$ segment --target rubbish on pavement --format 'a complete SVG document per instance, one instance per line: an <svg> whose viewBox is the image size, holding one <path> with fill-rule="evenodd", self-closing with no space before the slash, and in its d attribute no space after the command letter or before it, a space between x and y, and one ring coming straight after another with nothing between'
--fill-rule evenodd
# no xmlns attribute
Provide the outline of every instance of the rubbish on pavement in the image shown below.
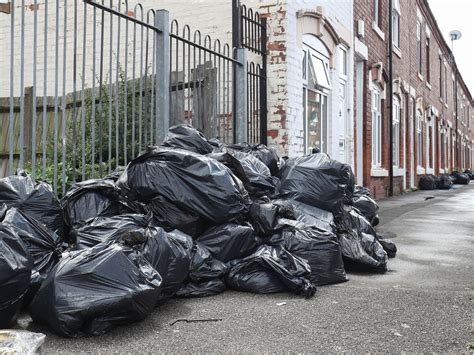
<svg viewBox="0 0 474 355"><path fill-rule="evenodd" d="M17 316L23 304L23 300L30 286L30 281L33 264L33 259L25 244L12 227L6 225L0 224L0 317L0 328L7 328L13 325L16 321ZM2 342L0 339L0 353L2 348Z"/></svg>
<svg viewBox="0 0 474 355"><path fill-rule="evenodd" d="M25 214L34 219L62 237L63 235L63 217L61 207L58 199L54 193L52 187L48 184L44 182L37 182L21 170L18 174L0 179L0 205L3 203L9 208L13 207L19 209Z"/></svg>
<svg viewBox="0 0 474 355"><path fill-rule="evenodd" d="M34 298L30 306L30 314L35 322L47 324L58 334L67 337L78 337L104 334L116 325L125 324L141 320L148 316L155 307L159 295L161 291L161 278L157 271L131 247L114 243L109 244L101 243L89 249L72 252L61 260L51 272Z"/></svg>
<svg viewBox="0 0 474 355"><path fill-rule="evenodd" d="M235 223L227 223L227 224L212 226L201 235L197 240L197 241L209 251L213 257L225 263L235 259L241 259L253 253L261 243L261 241L256 235L252 227L240 225Z"/></svg>
<svg viewBox="0 0 474 355"><path fill-rule="evenodd" d="M177 323L182 322L190 323L205 322L218 322L224 320L220 318L210 318L206 319L180 319L176 320L169 324L172 326Z"/></svg>
<svg viewBox="0 0 474 355"><path fill-rule="evenodd" d="M456 172L454 172L451 174L454 178L454 184L457 184L466 185L470 183L470 178L468 174Z"/></svg>
<svg viewBox="0 0 474 355"><path fill-rule="evenodd" d="M44 343L46 336L41 333L36 333L28 331L22 330L0 330L0 354L12 354L32 355L40 353L40 346Z"/></svg>
<svg viewBox="0 0 474 355"><path fill-rule="evenodd" d="M26 298L30 300L54 266L59 261L61 254L64 249L64 242L56 233L50 230L44 225L40 223L29 215L16 208L10 208L6 213L2 222L5 225L11 227L25 244L33 260L33 267L31 277L31 282L30 289Z"/></svg>
<svg viewBox="0 0 474 355"><path fill-rule="evenodd" d="M307 261L311 269L310 281L316 285L320 285L333 284L347 281L346 275L342 258L341 249L337 237L331 232L313 227L302 229L286 229L271 237L267 243L281 246L292 254Z"/></svg>
<svg viewBox="0 0 474 355"><path fill-rule="evenodd" d="M437 187L437 180L435 176L433 175L425 175L421 177L419 181L419 188L422 190L435 190Z"/></svg>
<svg viewBox="0 0 474 355"><path fill-rule="evenodd" d="M187 124L183 124L170 127L162 145L165 147L178 148L194 152L195 153L202 154L204 155L212 152L213 146L210 144L208 142L201 131Z"/></svg>
<svg viewBox="0 0 474 355"><path fill-rule="evenodd" d="M241 182L228 168L211 158L184 150L159 148L154 147L129 163L127 168L118 181L119 187L123 188L125 194L130 198L145 202L149 202L160 195L173 202L185 204L188 210L215 223L222 223L227 222L239 216L247 210L249 202L248 195Z"/></svg>
<svg viewBox="0 0 474 355"><path fill-rule="evenodd" d="M360 186L356 186L355 191L353 195L353 199L352 203L355 208L374 226L378 225L379 221L378 215L379 207L375 200L373 199L369 190L365 188Z"/></svg>
<svg viewBox="0 0 474 355"><path fill-rule="evenodd" d="M321 153L317 153L293 159L289 159L284 167L280 170L280 177L281 181L280 192L282 196L292 198L297 201L332 212L338 216L342 211L344 202L351 201L355 183L355 178L349 165L330 159L328 155Z"/></svg>
<svg viewBox="0 0 474 355"><path fill-rule="evenodd" d="M229 263L230 270L226 278L226 283L228 287L236 290L263 294L290 291L296 294L301 294L306 298L312 297L316 291L316 287L310 282L311 272L309 264L303 259L293 255L282 247L275 246L261 245L255 253L245 258L239 260L235 260Z"/></svg>
<svg viewBox="0 0 474 355"><path fill-rule="evenodd" d="M448 175L441 175L437 177L436 178L436 187L437 189L448 190L452 188L453 183L449 177Z"/></svg>

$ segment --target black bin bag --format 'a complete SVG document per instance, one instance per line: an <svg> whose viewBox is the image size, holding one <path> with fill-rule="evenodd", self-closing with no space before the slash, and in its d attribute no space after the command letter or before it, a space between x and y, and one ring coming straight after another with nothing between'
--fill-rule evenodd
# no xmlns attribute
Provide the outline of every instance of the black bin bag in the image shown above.
<svg viewBox="0 0 474 355"><path fill-rule="evenodd" d="M269 237L278 230L282 228L285 224L280 221L288 219L295 220L295 216L293 206L290 201L280 200L274 200L264 203L260 203L256 202L252 204L249 212L247 218L250 223L257 234L262 237Z"/></svg>
<svg viewBox="0 0 474 355"><path fill-rule="evenodd" d="M434 190L437 188L436 185L436 177L432 175L425 175L421 177L419 181L419 188L422 190Z"/></svg>
<svg viewBox="0 0 474 355"><path fill-rule="evenodd" d="M214 258L226 263L227 262L236 259L240 259L254 252L261 243L260 239L256 235L252 227L248 226L244 226L234 223L229 223L227 224L213 226L206 230L197 240L202 246L206 247Z"/></svg>
<svg viewBox="0 0 474 355"><path fill-rule="evenodd" d="M453 183L449 176L447 175L441 175L437 177L436 178L436 188L439 189L444 190L448 190L452 188Z"/></svg>
<svg viewBox="0 0 474 355"><path fill-rule="evenodd" d="M58 334L65 337L76 337L102 335L115 326L141 320L147 317L155 307L160 292L161 278L157 271L142 257L130 247L116 243L107 244L101 243L89 249L80 251L73 251L59 262L46 280L34 299L30 307L30 314L35 322L47 324Z"/></svg>
<svg viewBox="0 0 474 355"><path fill-rule="evenodd" d="M279 171L280 165L280 160L275 150L276 149L269 148L263 144L252 145L245 143L241 143L237 144L226 145L226 150L239 151L253 155L267 166L272 176L276 175Z"/></svg>
<svg viewBox="0 0 474 355"><path fill-rule="evenodd" d="M187 278L190 270L192 257L193 245L193 241L191 237L179 231L166 232L162 229L157 227L150 228L142 250L143 255L158 272L162 278L162 291L158 298L158 303L161 303L167 299L175 295Z"/></svg>
<svg viewBox="0 0 474 355"><path fill-rule="evenodd" d="M293 255L282 247L263 245L258 248L256 252L249 256L239 260L235 260L229 263L230 270L226 278L227 287L240 291L264 294L291 291L297 294L301 294L307 298L311 297L315 294L316 290L315 286L310 282L311 272L310 267L306 261L298 257Z"/></svg>
<svg viewBox="0 0 474 355"><path fill-rule="evenodd" d="M453 172L452 175L454 178L454 184L457 184L466 185L470 183L470 178L468 174L456 172Z"/></svg>
<svg viewBox="0 0 474 355"><path fill-rule="evenodd" d="M360 186L356 186L353 196L352 204L359 212L361 214L374 226L378 225L379 221L378 215L379 207L377 203L373 198L370 192L367 188Z"/></svg>
<svg viewBox="0 0 474 355"><path fill-rule="evenodd" d="M35 219L15 208L11 208L6 213L2 223L12 228L25 244L33 259L33 264L30 289L26 298L26 304L41 285L43 281L48 275L59 260L64 249L64 241L55 233L48 229L42 224Z"/></svg>
<svg viewBox="0 0 474 355"><path fill-rule="evenodd" d="M120 194L120 190L116 187L114 181L110 179L94 179L74 184L61 200L61 207L63 208L65 221L68 227L86 224L90 220L97 217L101 217L114 216L119 214L134 213L143 213L143 207L137 203L126 198Z"/></svg>
<svg viewBox="0 0 474 355"><path fill-rule="evenodd" d="M288 197L300 202L332 212L337 215L341 214L344 202L351 203L355 184L355 178L349 165L330 159L328 155L323 153L317 153L293 159L289 159L281 170L279 175L281 180L280 193L282 197Z"/></svg>
<svg viewBox="0 0 474 355"><path fill-rule="evenodd" d="M333 229L334 221L334 217L332 213L328 211L294 200L290 200L290 202L293 207L294 215L296 220L307 226L312 227L312 226L331 232Z"/></svg>
<svg viewBox="0 0 474 355"><path fill-rule="evenodd" d="M355 209L351 207L346 207L341 218L336 225L337 233L342 252L344 263L346 269L365 271L386 272L387 268L388 255L379 241L376 233L369 221L365 218Z"/></svg>
<svg viewBox="0 0 474 355"><path fill-rule="evenodd" d="M23 300L30 286L30 281L33 264L32 258L26 246L12 228L6 225L0 224L0 328L10 328L16 321L17 316L23 304Z"/></svg>
<svg viewBox="0 0 474 355"><path fill-rule="evenodd" d="M223 278L228 273L228 266L224 263L214 258L211 254L208 249L198 242L194 242L190 269L187 281L183 285L176 294L177 297L203 297L215 295L224 291L225 289Z"/></svg>
<svg viewBox="0 0 474 355"><path fill-rule="evenodd" d="M42 224L52 231L57 233L62 238L64 234L63 217L60 204L50 185L44 182L36 182L28 175L21 171L18 175L0 178L0 206L3 202L8 208L13 207L19 209L25 214Z"/></svg>
<svg viewBox="0 0 474 355"><path fill-rule="evenodd" d="M187 124L183 124L170 127L168 132L166 135L162 146L166 147L177 148L187 150L204 155L212 152L213 147L207 140L201 131Z"/></svg>
<svg viewBox="0 0 474 355"><path fill-rule="evenodd" d="M182 204L195 214L218 224L223 223L238 217L247 210L249 202L248 194L245 190L240 180L226 167L214 159L191 152L177 149L168 149L155 147L130 162L126 170L120 178L118 184L130 198L145 202L149 202L158 196L162 196L177 205Z"/></svg>
<svg viewBox="0 0 474 355"><path fill-rule="evenodd" d="M336 235L331 232L313 227L302 229L295 228L282 230L281 232L272 236L268 243L274 245L278 245L284 248L294 255L307 261L311 269L311 274L310 281L316 285L320 285L333 284L347 281L340 245Z"/></svg>

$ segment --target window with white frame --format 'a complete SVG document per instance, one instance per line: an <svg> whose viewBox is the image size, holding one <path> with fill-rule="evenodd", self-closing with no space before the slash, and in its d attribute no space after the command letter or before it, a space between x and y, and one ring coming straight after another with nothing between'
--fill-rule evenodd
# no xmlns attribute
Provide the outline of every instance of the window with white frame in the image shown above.
<svg viewBox="0 0 474 355"><path fill-rule="evenodd" d="M382 159L382 124L381 101L381 91L378 87L374 85L372 89L372 166L377 167L381 167Z"/></svg>
<svg viewBox="0 0 474 355"><path fill-rule="evenodd" d="M380 29L381 25L381 20L380 16L381 6L380 1L382 0L373 0L374 2L374 22Z"/></svg>
<svg viewBox="0 0 474 355"><path fill-rule="evenodd" d="M421 167L422 165L423 142L422 135L422 114L421 110L417 110L416 116L416 120L417 144L417 166Z"/></svg>
<svg viewBox="0 0 474 355"><path fill-rule="evenodd" d="M393 100L393 119L392 138L393 146L392 144L393 164L394 167L399 167L400 163L399 159L400 153L400 124L401 110L400 99L394 95Z"/></svg>
<svg viewBox="0 0 474 355"><path fill-rule="evenodd" d="M422 41L421 43L422 28L421 21L417 19L416 30L416 49L417 63L418 73L422 74Z"/></svg>
<svg viewBox="0 0 474 355"><path fill-rule="evenodd" d="M433 132L432 127L431 127L429 122L427 122L426 127L426 168L431 168L432 156L432 136Z"/></svg>
<svg viewBox="0 0 474 355"><path fill-rule="evenodd" d="M400 1L398 0L394 0L393 2L392 21L392 25L393 43L398 49L400 46L400 20L401 16Z"/></svg>
<svg viewBox="0 0 474 355"><path fill-rule="evenodd" d="M447 72L447 66L445 62L444 65L444 98L443 98L445 103L447 104L447 96L448 98L447 89L447 83L448 79Z"/></svg>
<svg viewBox="0 0 474 355"><path fill-rule="evenodd" d="M341 46L339 46L338 49L338 59L339 75L344 78L347 77L347 69L348 71L347 64L347 49Z"/></svg>

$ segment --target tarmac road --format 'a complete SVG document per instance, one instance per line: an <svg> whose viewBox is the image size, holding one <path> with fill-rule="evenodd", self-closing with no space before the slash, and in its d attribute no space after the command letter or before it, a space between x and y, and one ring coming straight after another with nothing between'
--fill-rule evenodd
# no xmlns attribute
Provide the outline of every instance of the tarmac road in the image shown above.
<svg viewBox="0 0 474 355"><path fill-rule="evenodd" d="M47 336L43 349L43 353L100 352L130 353L171 352L235 353L274 352L402 352L467 352L469 343L474 340L472 310L473 291L474 183L448 191L420 191L380 202L381 230L394 233L399 252L397 258L389 260L389 272L385 274L349 274L350 281L339 285L319 287L314 299L306 300L290 294L258 295L228 291L221 295L202 299L172 300L158 309L143 322L120 327L101 337L77 339L59 338L45 328L32 324L26 315L20 321L20 325L30 330L44 332ZM214 321L187 323L183 321L170 325L178 319L218 319Z"/></svg>

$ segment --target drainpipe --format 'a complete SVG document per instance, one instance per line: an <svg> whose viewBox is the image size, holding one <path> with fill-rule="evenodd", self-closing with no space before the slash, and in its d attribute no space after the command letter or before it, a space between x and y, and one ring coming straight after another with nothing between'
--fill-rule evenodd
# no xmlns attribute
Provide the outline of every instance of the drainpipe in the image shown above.
<svg viewBox="0 0 474 355"><path fill-rule="evenodd" d="M389 51L388 55L389 67L389 106L389 196L393 196L393 142L393 79L393 31L392 27L393 4L393 0L389 0L389 45L388 47Z"/></svg>
<svg viewBox="0 0 474 355"><path fill-rule="evenodd" d="M460 172L459 157L460 144L458 134L458 94L457 85L458 87L457 78L457 68L454 63L453 67L455 68L454 72L455 80L455 86L454 90L455 94L455 105L456 123L455 127L456 131L455 133L456 141L456 167L455 169ZM452 56L454 57L453 53Z"/></svg>

